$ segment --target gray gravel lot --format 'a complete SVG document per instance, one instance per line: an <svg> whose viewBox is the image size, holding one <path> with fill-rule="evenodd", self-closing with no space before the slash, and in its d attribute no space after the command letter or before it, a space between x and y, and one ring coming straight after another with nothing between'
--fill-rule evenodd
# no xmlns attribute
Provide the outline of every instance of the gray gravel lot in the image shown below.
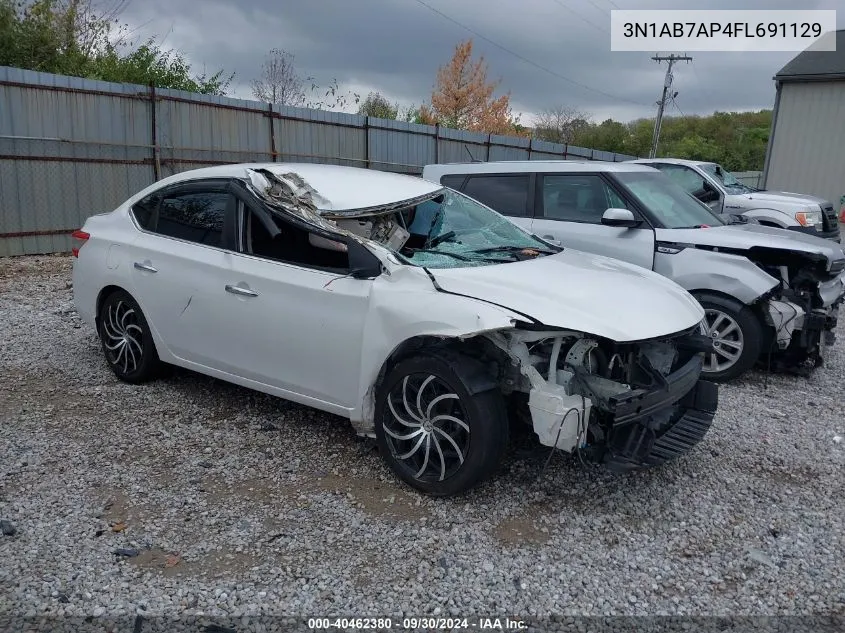
<svg viewBox="0 0 845 633"><path fill-rule="evenodd" d="M177 369L168 379L138 387L119 383L106 366L93 331L81 324L71 305L70 257L0 258L0 515L17 533L0 537L0 615L268 614L349 615L567 614L616 615L845 614L845 510L845 444L833 440L845 434L845 327L826 364L811 379L772 375L766 391L762 372L721 389L719 414L705 442L683 460L652 471L619 476L557 454L539 481L546 455L512 452L496 480L458 500L430 500L397 483L367 442L359 440L345 420Z"/></svg>

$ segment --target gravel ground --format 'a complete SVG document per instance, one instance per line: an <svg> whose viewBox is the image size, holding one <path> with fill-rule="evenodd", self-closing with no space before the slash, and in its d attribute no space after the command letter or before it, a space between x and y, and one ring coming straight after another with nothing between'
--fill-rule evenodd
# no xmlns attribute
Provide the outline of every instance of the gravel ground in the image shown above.
<svg viewBox="0 0 845 633"><path fill-rule="evenodd" d="M765 390L762 372L720 389L720 410L706 441L682 460L655 470L619 476L558 455L544 473L545 455L512 453L497 479L459 500L434 500L417 494L396 482L373 450L342 419L178 369L166 380L139 387L119 383L106 366L94 333L77 318L71 300L69 256L0 259L0 515L17 533L0 537L0 616L83 615L406 615L746 615L845 614L845 577L843 573L845 444L833 437L845 435L845 329L840 323L838 344L812 379L772 375Z"/></svg>

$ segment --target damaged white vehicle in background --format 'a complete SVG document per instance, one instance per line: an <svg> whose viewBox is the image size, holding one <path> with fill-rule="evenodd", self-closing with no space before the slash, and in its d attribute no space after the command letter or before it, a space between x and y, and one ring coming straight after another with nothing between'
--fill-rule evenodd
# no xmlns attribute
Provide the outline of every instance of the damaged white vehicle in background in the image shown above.
<svg viewBox="0 0 845 633"><path fill-rule="evenodd" d="M717 406L717 386L700 378L704 353L712 351L712 342L699 333L704 311L691 295L670 280L634 265L551 246L466 196L418 178L356 168L308 164L226 165L184 172L155 183L109 213L90 217L75 234L73 289L77 312L98 331L107 361L118 378L137 384L153 377L160 362L177 365L349 418L359 434L376 438L385 462L405 482L431 495L462 493L493 474L505 453L511 423L529 422L542 443L621 470L654 465L688 452L707 433Z"/></svg>

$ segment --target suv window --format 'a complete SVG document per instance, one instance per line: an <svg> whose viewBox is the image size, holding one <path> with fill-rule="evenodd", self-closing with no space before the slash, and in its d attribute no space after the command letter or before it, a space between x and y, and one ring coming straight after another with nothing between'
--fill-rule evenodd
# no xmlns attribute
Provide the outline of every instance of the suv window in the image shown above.
<svg viewBox="0 0 845 633"><path fill-rule="evenodd" d="M228 203L232 198L232 194L222 191L192 191L164 196L160 206L155 231L160 234L206 245L220 246Z"/></svg>
<svg viewBox="0 0 845 633"><path fill-rule="evenodd" d="M650 166L657 168L685 190L689 193L695 195L700 195L704 192L705 184L705 179L694 170L686 166L671 164L650 164Z"/></svg>
<svg viewBox="0 0 845 633"><path fill-rule="evenodd" d="M461 187L466 176L465 174L451 174L449 175L445 175L441 177L440 182L442 185L459 191Z"/></svg>
<svg viewBox="0 0 845 633"><path fill-rule="evenodd" d="M139 226L146 230L151 230L151 220L161 198L160 193L156 192L146 197L139 201L132 207L131 212Z"/></svg>
<svg viewBox="0 0 845 633"><path fill-rule="evenodd" d="M507 216L526 216L529 196L529 174L519 174L515 175L474 175L469 177L467 182L461 192L496 211Z"/></svg>
<svg viewBox="0 0 845 633"><path fill-rule="evenodd" d="M543 217L549 219L599 224L607 208L628 208L623 198L597 175L544 175L542 185Z"/></svg>

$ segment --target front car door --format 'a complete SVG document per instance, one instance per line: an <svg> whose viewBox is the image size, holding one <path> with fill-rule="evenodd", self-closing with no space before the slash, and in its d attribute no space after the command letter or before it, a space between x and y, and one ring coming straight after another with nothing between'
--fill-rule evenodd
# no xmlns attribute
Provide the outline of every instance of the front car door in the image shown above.
<svg viewBox="0 0 845 633"><path fill-rule="evenodd" d="M357 404L364 324L367 317L372 280L350 277L348 258L340 243L332 243L276 216L272 216L250 194L238 193L239 252L232 254L231 267L215 281L218 292L221 331L220 349L227 371L274 388L281 395L300 395L292 399L341 413ZM273 236L267 226L268 221L274 222L279 232Z"/></svg>
<svg viewBox="0 0 845 633"><path fill-rule="evenodd" d="M644 218L608 180L598 173L537 173L535 213L532 229L535 234L546 240L553 240L566 247L619 259L652 270L655 246L654 231ZM601 223L602 216L608 208L624 208L630 210L642 224L633 228L607 226Z"/></svg>

